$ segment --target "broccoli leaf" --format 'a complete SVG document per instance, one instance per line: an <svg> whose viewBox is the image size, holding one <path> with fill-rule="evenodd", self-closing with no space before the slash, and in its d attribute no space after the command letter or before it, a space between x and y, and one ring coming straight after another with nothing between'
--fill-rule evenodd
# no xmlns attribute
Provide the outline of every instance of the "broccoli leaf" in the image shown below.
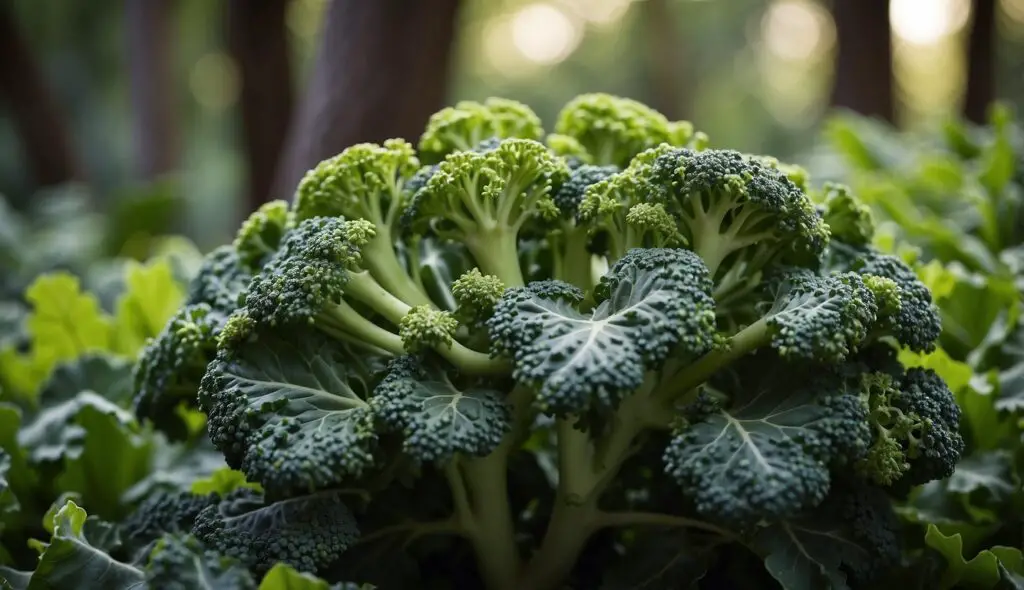
<svg viewBox="0 0 1024 590"><path fill-rule="evenodd" d="M925 536L925 543L944 557L947 565L941 581L941 588L967 587L974 588L994 588L1001 578L1001 568L1018 575L1024 575L1024 557L1020 549L1002 546L995 546L980 552L969 560L964 557L963 541L960 534L945 535L933 524L929 524Z"/></svg>
<svg viewBox="0 0 1024 590"><path fill-rule="evenodd" d="M682 427L665 451L666 471L681 484L685 493L695 499L697 511L708 517L739 524L751 524L760 520L786 518L821 503L830 488L829 464L854 456L870 437L866 427L866 409L856 396L844 394L836 383L815 383L795 389L784 387L783 368L779 373L754 384L743 381L728 392L733 396L729 407L720 407L706 399L699 400L695 412L708 412L701 418L694 418ZM757 366L746 366L741 372L755 370Z"/></svg>
<svg viewBox="0 0 1024 590"><path fill-rule="evenodd" d="M506 291L488 324L496 351L512 356L515 363L513 377L519 382L538 387L537 403L542 411L557 415L616 407L621 399L641 386L647 369L656 367L673 351L697 354L710 348L714 341L714 304L710 296L711 283L705 266L691 251L667 249L634 249L616 263L595 290L596 309L586 314L576 309L584 295L579 289L561 281L543 281Z"/></svg>
<svg viewBox="0 0 1024 590"><path fill-rule="evenodd" d="M294 497L275 502L266 502L262 494L251 489L241 488L223 498L221 502L203 509L196 518L192 533L215 552L238 559L257 572L265 572L278 562L287 563L302 571L313 572L328 565L358 538L359 532L353 515L342 501L339 492L332 491Z"/></svg>
<svg viewBox="0 0 1024 590"><path fill-rule="evenodd" d="M125 359L105 354L90 353L71 361L62 363L56 367L40 391L39 406L48 407L64 401L83 391L90 391L98 394L114 404L123 405L132 395L132 363Z"/></svg>
<svg viewBox="0 0 1024 590"><path fill-rule="evenodd" d="M147 340L156 336L169 318L174 315L184 298L184 290L175 278L172 266L167 259L158 259L148 264L130 263L125 271L126 290L117 302L114 318L114 340L116 349L123 354L134 355L145 344Z"/></svg>
<svg viewBox="0 0 1024 590"><path fill-rule="evenodd" d="M226 456L229 466L244 472L248 479L275 493L304 489L323 489L350 477L357 477L373 463L372 451L377 439L367 399L372 389L371 374L362 359L368 355L356 355L345 346L313 330L280 333L236 346L234 355L223 355L212 363L203 379L199 395L201 404L208 414L211 439Z"/></svg>
<svg viewBox="0 0 1024 590"><path fill-rule="evenodd" d="M50 542L45 545L35 571L30 574L15 572L7 568L0 568L0 581L6 580L14 590L33 590L38 589L61 590L79 590L86 579L94 587L112 590L136 590L144 588L142 571L134 567L114 560L104 550L97 547L87 535L87 512L69 500L53 517L53 533Z"/></svg>
<svg viewBox="0 0 1024 590"><path fill-rule="evenodd" d="M895 533L895 519L890 511L888 499L877 489L861 488L856 484L845 482L846 489L832 495L818 508L797 518L777 522L761 530L752 540L751 548L763 557L766 569L779 583L783 590L817 590L823 588L846 590L868 580L898 559L900 554Z"/></svg>
<svg viewBox="0 0 1024 590"><path fill-rule="evenodd" d="M236 560L207 550L192 536L166 535L157 542L152 552L145 572L147 587L165 590L255 590L257 586L250 573Z"/></svg>
<svg viewBox="0 0 1024 590"><path fill-rule="evenodd" d="M502 393L491 389L473 387L460 390L453 385L442 369L410 357L401 357L392 362L387 376L376 389L371 404L376 415L389 427L404 434L404 450L417 459L425 461L445 461L458 452L476 456L484 456L493 451L509 428L510 413L504 402Z"/></svg>
<svg viewBox="0 0 1024 590"><path fill-rule="evenodd" d="M638 538L627 548L624 558L607 571L602 581L601 590L648 590L656 588L673 588L681 590L697 587L700 580L704 578L708 565L708 556L688 531L670 530L644 534Z"/></svg>

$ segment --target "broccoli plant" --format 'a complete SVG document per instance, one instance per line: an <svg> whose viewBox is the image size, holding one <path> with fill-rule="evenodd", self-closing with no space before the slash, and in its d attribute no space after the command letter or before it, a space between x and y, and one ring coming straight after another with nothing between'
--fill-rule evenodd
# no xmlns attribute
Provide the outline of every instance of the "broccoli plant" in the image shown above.
<svg viewBox="0 0 1024 590"><path fill-rule="evenodd" d="M507 99L461 104L434 115L416 150L404 140L353 146L309 171L290 206L274 203L252 214L232 245L211 253L184 306L140 357L137 370L136 412L164 429L178 404L196 405L208 416L209 437L230 465L262 490L156 502L139 522L138 542L152 543L157 525L190 533L209 550L239 561L261 576L278 561L331 581L356 579L389 588L426 587L426 575L471 576L457 583L494 590L618 587L684 587L706 577L709 588L735 586L736 575L788 589L846 588L875 581L900 559L891 498L952 473L963 447L958 407L945 383L931 370L901 366L899 351L929 352L942 327L929 291L900 259L873 250L871 219L848 188L832 187L824 203L811 200L805 173L765 157L707 147L707 137L632 100L589 94L567 104L546 140L533 111ZM728 566L753 557L763 560L763 573Z"/></svg>

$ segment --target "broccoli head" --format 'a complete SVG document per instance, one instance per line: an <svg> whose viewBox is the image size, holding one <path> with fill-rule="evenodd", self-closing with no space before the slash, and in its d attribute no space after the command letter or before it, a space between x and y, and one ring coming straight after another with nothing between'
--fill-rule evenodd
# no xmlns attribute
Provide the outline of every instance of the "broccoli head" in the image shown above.
<svg viewBox="0 0 1024 590"><path fill-rule="evenodd" d="M325 584L363 577L362 566L381 562L402 570L402 584L383 574L381 587L416 583L416 572L459 571L453 584L500 590L603 586L588 563L617 551L634 566L638 535L675 554L672 568L703 567L704 555L763 559L766 573L786 588L863 585L890 562L898 546L890 497L952 473L964 448L955 398L936 372L903 366L901 351L931 352L943 327L930 292L909 265L874 248L872 215L847 187L815 188L807 172L767 156L715 148L688 122L673 122L638 101L590 93L567 103L547 136L533 110L512 100L465 101L432 115L417 145L402 139L356 144L316 165L299 183L292 203L272 202L253 212L230 245L209 253L181 308L135 363L135 413L173 434L178 406L195 402L205 414L209 439L231 468L260 489L154 499L127 522L131 546L154 543L157 529L192 534L211 555L236 560L260 578L278 562L325 577ZM193 555L216 576L228 567L179 538L166 555ZM426 534L459 535L471 552L419 541ZM625 533L593 534L617 526Z"/></svg>

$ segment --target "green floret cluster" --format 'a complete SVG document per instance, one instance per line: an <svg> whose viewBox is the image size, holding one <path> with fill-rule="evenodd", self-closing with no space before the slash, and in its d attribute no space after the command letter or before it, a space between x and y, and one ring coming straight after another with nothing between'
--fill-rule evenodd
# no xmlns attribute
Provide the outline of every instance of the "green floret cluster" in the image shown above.
<svg viewBox="0 0 1024 590"><path fill-rule="evenodd" d="M502 99L460 103L433 115L416 147L402 139L355 145L315 166L302 180L291 203L268 203L244 222L233 244L211 252L183 307L146 349L136 367L136 412L162 429L172 430L173 409L184 404L205 413L209 438L228 463L262 491L246 488L212 498L178 498L147 506L132 528L136 546L157 542L156 528L193 535L196 543L262 576L278 562L335 581L352 578L366 560L397 559L425 568L474 556L471 586L497 590L599 587L585 572L602 545L631 559L651 543L692 549L686 563L714 567L740 555L763 559L766 579L795 590L869 583L899 555L891 500L915 486L951 475L963 449L958 408L947 385L932 370L901 366L899 353L931 351L942 327L931 294L907 263L873 249L874 221L849 188L829 184L814 202L807 173L767 157L708 147L706 136L633 100L592 93L567 103L549 136L527 105ZM680 527L687 534L662 543L648 525ZM415 543L429 533L453 535L461 545ZM404 587L381 574L380 587Z"/></svg>

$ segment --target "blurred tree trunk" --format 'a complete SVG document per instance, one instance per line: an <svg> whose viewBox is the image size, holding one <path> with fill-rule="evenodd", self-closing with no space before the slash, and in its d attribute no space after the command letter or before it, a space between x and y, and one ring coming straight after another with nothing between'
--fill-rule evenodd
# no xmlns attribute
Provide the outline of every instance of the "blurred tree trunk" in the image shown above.
<svg viewBox="0 0 1024 590"><path fill-rule="evenodd" d="M278 170L273 197L289 199L305 172L320 161L336 154L352 144L401 137L415 144L429 116L444 104L459 0L333 0L329 6L321 39L310 80L291 127L283 159Z"/></svg>
<svg viewBox="0 0 1024 590"><path fill-rule="evenodd" d="M174 80L172 42L174 0L126 0L126 23L130 84L134 122L133 128L138 170L143 179L151 180L177 168L179 152L179 132L175 99L177 87Z"/></svg>
<svg viewBox="0 0 1024 590"><path fill-rule="evenodd" d="M832 106L850 109L863 115L874 116L889 121L894 121L894 112L891 39L888 0L833 0L832 12L836 27L838 48L832 97Z"/></svg>
<svg viewBox="0 0 1024 590"><path fill-rule="evenodd" d="M227 36L229 49L240 71L241 83L240 101L243 129L244 150L247 158L247 191L246 202L250 212L269 200L276 166L280 158L291 118L294 100L292 72L285 20L289 0L229 0L227 8Z"/></svg>
<svg viewBox="0 0 1024 590"><path fill-rule="evenodd" d="M71 134L66 125L63 115L25 38L19 28L8 4L0 4L0 97L9 113L15 130L22 144L33 179L40 186L49 186L82 178L82 169L74 149Z"/></svg>
<svg viewBox="0 0 1024 590"><path fill-rule="evenodd" d="M640 4L641 16L644 22L643 31L648 50L648 64L651 88L651 106L671 119L675 120L691 116L690 94L686 91L687 72L685 65L686 43L677 26L678 17L667 0L646 0Z"/></svg>
<svg viewBox="0 0 1024 590"><path fill-rule="evenodd" d="M973 5L973 22L969 36L967 56L967 84L966 95L963 109L965 117L972 122L982 124L986 121L986 115L989 104L995 99L995 84L996 0L974 0Z"/></svg>

